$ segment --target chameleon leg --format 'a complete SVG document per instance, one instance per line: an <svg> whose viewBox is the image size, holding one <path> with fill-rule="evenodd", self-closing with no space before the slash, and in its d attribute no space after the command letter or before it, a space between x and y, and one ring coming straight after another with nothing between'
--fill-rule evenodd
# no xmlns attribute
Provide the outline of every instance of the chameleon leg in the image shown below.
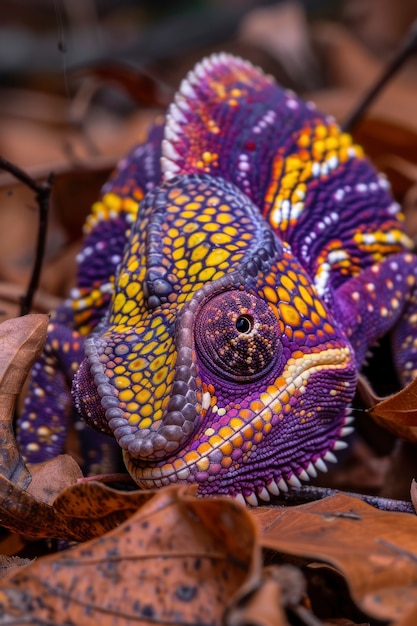
<svg viewBox="0 0 417 626"><path fill-rule="evenodd" d="M378 339L392 329L393 353L396 368L402 383L405 384L417 376L417 257L410 253L395 254L369 267L359 275L345 282L335 293L335 315L344 329L355 351L358 368L362 365L368 348Z"/></svg>
<svg viewBox="0 0 417 626"><path fill-rule="evenodd" d="M42 356L34 365L28 393L25 402L23 412L18 421L17 439L22 455L27 462L36 463L53 457L63 452L68 431L69 421L74 410L70 390L71 380L83 357L83 340L79 333L60 323L51 322L48 328L48 335Z"/></svg>

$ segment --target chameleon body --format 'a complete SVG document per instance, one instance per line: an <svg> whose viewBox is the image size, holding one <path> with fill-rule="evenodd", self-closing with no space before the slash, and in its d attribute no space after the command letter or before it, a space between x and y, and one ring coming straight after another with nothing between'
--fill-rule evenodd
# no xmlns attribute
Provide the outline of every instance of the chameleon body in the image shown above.
<svg viewBox="0 0 417 626"><path fill-rule="evenodd" d="M397 371L403 385L416 376L417 357L416 257L410 253L411 243L403 231L402 218L385 178L377 173L348 134L341 132L336 123L241 59L220 53L201 61L182 83L165 119L157 121L145 143L135 148L121 163L86 222L84 246L79 256L78 284L70 298L52 317L45 353L34 369L30 393L19 423L18 438L24 456L34 462L62 451L72 405L69 387L78 413L91 425L116 439L129 472L140 487L157 487L178 481L196 483L200 494L226 493L253 504L326 469L326 462L335 460L334 452L346 446L342 438L351 432L349 406L355 391L356 377L368 349L377 339L391 330ZM108 450L104 438L94 454Z"/></svg>

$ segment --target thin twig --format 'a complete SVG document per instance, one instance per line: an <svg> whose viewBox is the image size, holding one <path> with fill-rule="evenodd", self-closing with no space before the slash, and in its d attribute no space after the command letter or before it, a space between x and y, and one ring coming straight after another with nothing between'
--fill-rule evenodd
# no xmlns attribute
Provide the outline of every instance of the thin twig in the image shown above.
<svg viewBox="0 0 417 626"><path fill-rule="evenodd" d="M25 315L30 312L33 298L39 283L40 274L44 257L48 218L49 202L53 180L53 174L51 173L46 182L39 183L17 166L0 156L0 168L6 171L18 180L30 188L35 193L35 197L39 207L39 218L36 251L35 259L31 277L28 286L26 293L21 299L20 306L20 316Z"/></svg>
<svg viewBox="0 0 417 626"><path fill-rule="evenodd" d="M366 111L388 82L403 65L408 58L417 50L417 19L412 24L403 43L376 83L369 91L344 123L342 127L345 132L351 133L362 119Z"/></svg>
<svg viewBox="0 0 417 626"><path fill-rule="evenodd" d="M290 490L288 493L281 493L279 499L287 503L296 504L308 503L322 499L326 497L342 493L349 496L357 498L381 510L417 514L411 502L401 500L397 500L357 493L341 491L335 489L310 486L303 486L299 488Z"/></svg>

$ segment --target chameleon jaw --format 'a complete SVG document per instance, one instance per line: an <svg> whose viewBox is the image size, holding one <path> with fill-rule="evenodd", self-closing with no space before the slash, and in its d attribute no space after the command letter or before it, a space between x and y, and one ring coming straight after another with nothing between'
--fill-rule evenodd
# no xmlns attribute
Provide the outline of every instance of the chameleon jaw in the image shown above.
<svg viewBox="0 0 417 626"><path fill-rule="evenodd" d="M316 458L305 467L298 472L294 472L291 476L285 479L282 477L277 481L273 479L264 486L261 490L243 493L239 492L232 496L243 505L257 506L262 502L269 502L273 498L277 497L282 493L286 493L291 489L299 489L303 482L308 482L312 478L317 478L318 472L325 473L329 470L326 464L330 463L334 464L338 462L335 452L343 450L348 447L348 443L341 438L347 437L354 432L354 428L350 425L354 419L351 413L351 407L346 407L343 425L339 433L340 438L335 440L332 447L327 450L323 455Z"/></svg>
<svg viewBox="0 0 417 626"><path fill-rule="evenodd" d="M350 436L353 432L351 408L347 406L341 429L331 447L323 455L318 455L303 468L300 468L298 472L294 472L289 476L268 480L262 487L257 489L223 493L218 492L222 495L228 495L237 500L242 504L254 507L263 502L268 502L282 493L286 493L291 489L301 488L303 482L308 482L312 478L316 478L319 472L324 473L328 471L327 463L338 463L336 453L347 448L349 444L342 438ZM173 470L171 474L152 479L143 480L143 469L137 464L137 460L124 453L123 455L125 464L130 474L137 484L145 489L159 488L177 482L187 482L188 472L183 470ZM210 494L203 494L198 492L198 496L220 495L214 492ZM153 473L152 468L147 468Z"/></svg>
<svg viewBox="0 0 417 626"><path fill-rule="evenodd" d="M317 475L317 471L327 471L326 462L336 462L335 451L345 448L347 444L339 439L350 434L353 429L348 425L352 420L346 407L347 397L340 398L340 404L323 406L321 418L319 406L314 412L314 404L310 405L310 421L300 433L294 434L294 428L299 424L300 414L292 426L285 425L284 408L278 413L286 394L286 389L294 386L290 376L278 399L264 407L263 411L245 424L241 419L226 415L225 409L214 404L215 400L207 390L203 395L203 409L211 405L206 420L206 424L188 445L172 458L154 463L145 463L125 453L124 458L127 469L137 484L144 488L157 488L174 482L197 483L199 496L220 494L233 496L254 506L260 499L266 501L291 487L299 487L301 483ZM333 380L334 390L334 369L338 370L336 385L340 389L355 389L350 348L339 350L329 349L321 362L297 372L304 376L308 385L308 378L318 374L324 387ZM298 451L289 443L298 435ZM237 427L239 420L243 427L242 431L232 433L233 427ZM268 439L270 444L272 435L272 446L261 447ZM320 381L311 379L312 385ZM304 367L300 359L299 367Z"/></svg>

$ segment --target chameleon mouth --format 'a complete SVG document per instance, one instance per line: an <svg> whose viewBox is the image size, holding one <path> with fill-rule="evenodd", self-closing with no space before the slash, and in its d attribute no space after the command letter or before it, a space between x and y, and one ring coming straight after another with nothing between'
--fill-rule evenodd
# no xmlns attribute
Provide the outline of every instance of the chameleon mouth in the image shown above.
<svg viewBox="0 0 417 626"><path fill-rule="evenodd" d="M316 356L307 367L305 357L291 364L291 372L287 372L286 383L275 400L265 392L263 400L265 405L250 417L247 409L246 421L236 416L234 412L218 406L209 391L203 392L202 407L207 413L205 424L188 444L173 457L153 463L146 463L125 453L124 458L127 469L137 484L144 488L156 488L176 482L197 483L199 495L223 494L233 496L253 506L260 500L266 501L291 487L299 487L302 482L316 476L318 471L325 472L327 462L336 462L335 452L348 446L341 438L348 436L354 430L349 425L352 420L346 407L351 399L351 390L355 388L350 347L340 348L330 348ZM297 389L303 394L301 388L318 382L315 376L320 376L321 385L329 391L338 389L338 404L333 404L334 394L329 393L330 403L319 408L310 405L303 435L294 444L293 433L294 423L286 426L283 419L285 411L284 400L291 388L293 397L297 398ZM272 446L262 447L266 440L271 440L271 429L273 439ZM304 418L302 410L296 417L296 422Z"/></svg>
<svg viewBox="0 0 417 626"><path fill-rule="evenodd" d="M264 502L268 502L282 493L286 493L291 489L298 489L305 483L318 476L318 472L327 473L329 463L334 464L338 462L336 454L348 447L348 443L342 439L348 437L355 431L352 425L354 419L351 413L351 408L347 406L341 427L336 438L329 449L325 453L318 455L303 467L289 475L269 479L255 489L233 490L213 492L208 494L196 493L200 496L215 495L228 495L236 499L242 504L255 507ZM132 477L139 486L149 489L162 487L177 482L186 482L189 475L188 470L172 468L170 472L164 474L158 469L150 467L142 468L138 465L136 460L125 453L124 460L127 468Z"/></svg>

